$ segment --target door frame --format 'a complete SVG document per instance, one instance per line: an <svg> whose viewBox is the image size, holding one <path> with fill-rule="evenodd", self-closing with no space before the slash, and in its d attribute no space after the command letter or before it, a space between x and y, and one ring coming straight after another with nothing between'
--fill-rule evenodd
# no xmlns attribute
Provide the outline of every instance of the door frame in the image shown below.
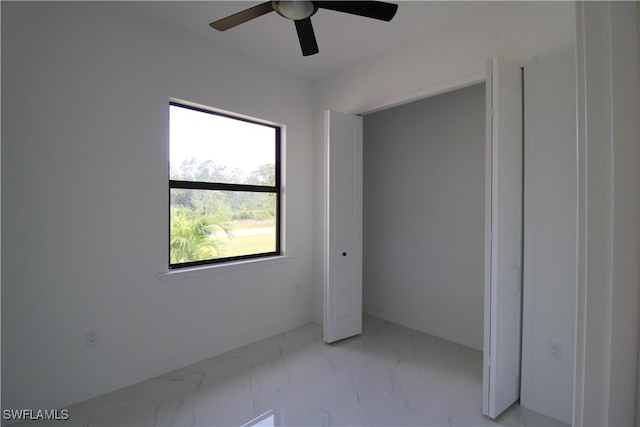
<svg viewBox="0 0 640 427"><path fill-rule="evenodd" d="M359 109L352 113L356 115L366 115L387 109L445 93L486 82L486 69L454 79L435 85L429 86L407 94L391 98L375 103L371 104Z"/></svg>
<svg viewBox="0 0 640 427"><path fill-rule="evenodd" d="M637 2L576 2L578 156L578 280L576 292L576 342L573 417L573 425L631 425L640 421L640 386L636 384L640 367L638 355L638 300L639 290L637 260L640 256L640 245L635 237L639 228L640 196L637 190L640 179L636 164L640 151L637 118L640 113L638 91L640 84L638 75L640 11Z"/></svg>
<svg viewBox="0 0 640 427"><path fill-rule="evenodd" d="M407 94L387 99L356 110L351 112L347 111L343 112L355 115L361 116L438 95L482 83L486 83L486 70L484 67L482 70L454 79L435 85L426 87ZM321 139L323 143L322 153L323 157L322 184L321 190L323 195L321 208L323 221L322 240L321 247L317 249L322 250L322 271L321 276L322 282L317 285L321 285L321 292L318 296L322 302L319 313L318 311L314 317L319 324L322 318L323 329L326 310L326 289L328 278L328 262L327 255L328 251L327 230L328 219L326 202L329 190L327 183L328 177L327 162L328 160L325 139L325 134L326 120L323 112L322 135Z"/></svg>

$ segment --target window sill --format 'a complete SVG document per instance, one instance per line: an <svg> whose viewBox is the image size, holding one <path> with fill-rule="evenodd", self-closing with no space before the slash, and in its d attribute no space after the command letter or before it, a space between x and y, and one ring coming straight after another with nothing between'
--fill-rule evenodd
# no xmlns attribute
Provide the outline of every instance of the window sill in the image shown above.
<svg viewBox="0 0 640 427"><path fill-rule="evenodd" d="M291 261L291 257L287 256L274 256L272 257L237 261L233 262L186 268L178 269L156 274L156 278L163 281L168 281L177 280L189 277L198 277L223 272L245 270L251 268L284 263Z"/></svg>

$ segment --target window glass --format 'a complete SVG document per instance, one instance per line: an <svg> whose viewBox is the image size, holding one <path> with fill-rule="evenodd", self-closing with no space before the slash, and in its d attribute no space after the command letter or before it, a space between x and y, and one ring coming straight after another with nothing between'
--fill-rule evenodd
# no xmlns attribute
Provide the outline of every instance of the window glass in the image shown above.
<svg viewBox="0 0 640 427"><path fill-rule="evenodd" d="M170 109L171 124L170 129L170 149L171 179L210 182L275 185L275 128L201 111L186 108L171 104Z"/></svg>
<svg viewBox="0 0 640 427"><path fill-rule="evenodd" d="M174 268L263 256L272 256L280 253L279 223L280 195L279 181L280 165L280 131L278 127L250 121L245 118L235 118L198 108L172 103L170 107L170 163L169 182L170 198L169 267Z"/></svg>

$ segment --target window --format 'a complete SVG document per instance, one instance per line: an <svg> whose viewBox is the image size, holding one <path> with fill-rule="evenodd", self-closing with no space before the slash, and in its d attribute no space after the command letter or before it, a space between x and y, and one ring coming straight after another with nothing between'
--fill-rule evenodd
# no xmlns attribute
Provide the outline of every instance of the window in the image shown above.
<svg viewBox="0 0 640 427"><path fill-rule="evenodd" d="M169 180L170 202L169 265L172 269L251 258L280 255L280 127L202 108L171 102L169 107L170 127L170 151Z"/></svg>

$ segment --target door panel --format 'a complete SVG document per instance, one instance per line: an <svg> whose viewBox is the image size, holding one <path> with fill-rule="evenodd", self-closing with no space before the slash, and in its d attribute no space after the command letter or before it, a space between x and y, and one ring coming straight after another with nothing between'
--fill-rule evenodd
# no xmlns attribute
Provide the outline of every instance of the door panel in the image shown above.
<svg viewBox="0 0 640 427"><path fill-rule="evenodd" d="M335 286L333 289L332 296L333 314L332 319L338 321L352 318L358 315L354 311L354 300L356 296L353 294L354 288L350 286ZM356 280L354 267L351 263L344 265L338 265L333 267L332 272L333 275L331 279L333 283L352 283Z"/></svg>
<svg viewBox="0 0 640 427"><path fill-rule="evenodd" d="M336 248L351 249L353 244L353 229L355 220L354 215L355 208L353 203L354 191L354 179L353 174L356 167L355 161L356 141L355 129L334 127L331 132L330 136L333 143L330 152L330 224L330 243Z"/></svg>
<svg viewBox="0 0 640 427"><path fill-rule="evenodd" d="M523 131L522 112L522 74L521 69L498 58L491 58L487 64L487 185L486 192L487 238L485 268L489 270L485 275L485 324L483 388L483 414L495 418L519 398L520 382L522 286L522 135Z"/></svg>
<svg viewBox="0 0 640 427"><path fill-rule="evenodd" d="M324 340L329 343L362 333L362 188L363 158L362 117L327 110L325 114L325 144L327 164L326 231L326 271L324 319Z"/></svg>

